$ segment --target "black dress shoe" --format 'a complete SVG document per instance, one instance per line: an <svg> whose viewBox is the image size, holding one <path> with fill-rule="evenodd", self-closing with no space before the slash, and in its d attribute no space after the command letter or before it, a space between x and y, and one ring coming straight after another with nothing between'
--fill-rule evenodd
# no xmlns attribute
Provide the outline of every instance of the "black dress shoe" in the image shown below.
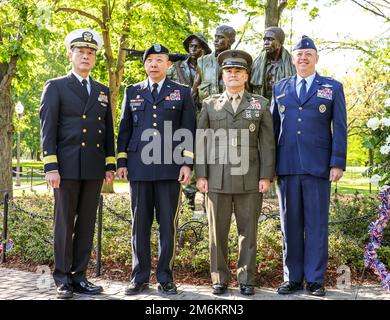
<svg viewBox="0 0 390 320"><path fill-rule="evenodd" d="M102 286L97 286L85 279L79 282L75 283L73 283L74 292L85 294L96 295L94 294L99 294L104 291Z"/></svg>
<svg viewBox="0 0 390 320"><path fill-rule="evenodd" d="M73 297L73 289L71 285L67 284L62 284L57 287L57 298L62 299L69 299Z"/></svg>
<svg viewBox="0 0 390 320"><path fill-rule="evenodd" d="M322 297L320 296L325 296L326 292L324 287L322 284L316 283L309 283L311 282L307 283L307 289L313 296L317 296Z"/></svg>
<svg viewBox="0 0 390 320"><path fill-rule="evenodd" d="M240 293L244 295L253 295L255 294L255 290L253 285L240 284Z"/></svg>
<svg viewBox="0 0 390 320"><path fill-rule="evenodd" d="M159 283L158 287L158 291L160 291L165 294L170 295L177 294L177 288L174 282L167 282L163 283Z"/></svg>
<svg viewBox="0 0 390 320"><path fill-rule="evenodd" d="M301 282L286 281L287 282L283 282L281 286L277 289L277 293L280 294L290 294L296 292L294 291L302 290L303 288L303 286Z"/></svg>
<svg viewBox="0 0 390 320"><path fill-rule="evenodd" d="M212 287L213 290L212 291L213 294L218 295L226 293L227 289L227 285L225 284L213 284Z"/></svg>
<svg viewBox="0 0 390 320"><path fill-rule="evenodd" d="M125 290L125 295L135 295L140 293L144 290L148 289L149 288L149 284L147 283L141 283L133 281L132 281Z"/></svg>

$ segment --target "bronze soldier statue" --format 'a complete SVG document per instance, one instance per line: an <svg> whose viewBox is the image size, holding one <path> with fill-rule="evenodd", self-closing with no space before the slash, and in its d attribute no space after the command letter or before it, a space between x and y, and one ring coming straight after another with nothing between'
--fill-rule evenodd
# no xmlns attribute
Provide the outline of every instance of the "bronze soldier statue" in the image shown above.
<svg viewBox="0 0 390 320"><path fill-rule="evenodd" d="M214 40L215 51L207 55L202 56L198 60L197 73L194 81L193 92L194 100L199 99L200 104L204 99L213 94L223 93L224 87L221 77L220 70L217 60L217 56L223 51L230 50L232 45L235 41L236 32L232 27L225 25L221 25L216 30Z"/></svg>
<svg viewBox="0 0 390 320"><path fill-rule="evenodd" d="M211 50L207 43L207 39L200 33L195 33L189 35L183 42L184 48L189 54L188 58L184 60L178 60L168 69L167 77L172 80L191 87L193 86L194 80L196 74L197 62L200 57L211 53ZM195 211L195 198L197 190L196 187L196 182L193 175L190 182L187 186L183 186L182 190L188 200L191 209ZM198 100L195 100L196 112L197 116L200 111L201 105Z"/></svg>
<svg viewBox="0 0 390 320"><path fill-rule="evenodd" d="M167 77L174 81L187 85L192 87L195 78L198 58L206 54L210 54L211 50L207 44L207 40L201 33L190 34L183 42L184 49L190 54L185 60L179 60L174 63L170 68L167 73Z"/></svg>
<svg viewBox="0 0 390 320"><path fill-rule="evenodd" d="M296 74L296 71L290 54L283 46L285 35L283 29L276 27L270 27L265 30L263 41L264 39L264 49L258 57L254 60L250 83L251 84L253 93L262 95L264 97L270 100L272 96L272 85L282 79L289 76Z"/></svg>

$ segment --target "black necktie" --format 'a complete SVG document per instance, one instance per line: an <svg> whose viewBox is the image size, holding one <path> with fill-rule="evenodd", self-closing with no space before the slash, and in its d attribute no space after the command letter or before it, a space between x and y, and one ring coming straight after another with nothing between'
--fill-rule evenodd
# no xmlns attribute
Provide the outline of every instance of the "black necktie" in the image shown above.
<svg viewBox="0 0 390 320"><path fill-rule="evenodd" d="M158 87L158 83L155 83L151 86L153 87L152 94L153 100L156 101L157 99L158 93L157 89Z"/></svg>
<svg viewBox="0 0 390 320"><path fill-rule="evenodd" d="M299 94L299 99L301 103L301 105L304 101L306 97L307 92L306 85L306 81L307 80L303 79L301 81L301 86Z"/></svg>
<svg viewBox="0 0 390 320"><path fill-rule="evenodd" d="M88 87L87 89L87 87L88 83L86 79L83 79L82 81L83 91L84 101L87 102L89 97Z"/></svg>

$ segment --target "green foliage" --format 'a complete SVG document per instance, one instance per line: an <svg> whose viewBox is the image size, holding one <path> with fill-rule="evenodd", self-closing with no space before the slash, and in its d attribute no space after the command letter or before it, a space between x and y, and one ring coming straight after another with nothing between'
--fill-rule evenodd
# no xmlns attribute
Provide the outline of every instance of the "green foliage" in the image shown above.
<svg viewBox="0 0 390 320"><path fill-rule="evenodd" d="M53 216L53 201L51 196L47 195L37 196L28 198L24 196L14 202L18 209L16 210L11 206L9 214L9 224L8 228L9 238L13 239L15 244L11 253L20 257L27 261L40 262L38 263L47 264L53 261L54 257L52 247L53 236L52 233L52 220L35 218L34 218L24 212L43 215L51 217Z"/></svg>
<svg viewBox="0 0 390 320"><path fill-rule="evenodd" d="M280 230L280 224L279 220L272 219L268 219L261 222L258 227L258 231L257 244L258 248L257 253L257 264L262 266L262 271L271 272L275 270L277 266L281 264L282 258L282 234Z"/></svg>
<svg viewBox="0 0 390 320"><path fill-rule="evenodd" d="M343 223L330 224L329 249L329 265L336 268L343 264L351 266L357 270L361 270L363 266L363 255L365 247L369 240L368 227L370 222L374 220L378 214L378 207L379 203L377 197L373 195L361 195L357 193L352 196L333 196L330 209L330 220L335 222L342 221ZM384 235L384 241L389 242L390 238L390 234L389 230L385 230ZM386 250L382 258L389 259L390 257L386 257Z"/></svg>
<svg viewBox="0 0 390 320"><path fill-rule="evenodd" d="M390 90L389 92L389 98L385 104L383 111L379 113L377 117L370 119L368 123L372 130L371 130L369 134L363 138L365 148L373 150L375 159L373 166L369 168L371 174L376 174L380 185L390 184ZM376 122L378 124L373 126L371 124Z"/></svg>

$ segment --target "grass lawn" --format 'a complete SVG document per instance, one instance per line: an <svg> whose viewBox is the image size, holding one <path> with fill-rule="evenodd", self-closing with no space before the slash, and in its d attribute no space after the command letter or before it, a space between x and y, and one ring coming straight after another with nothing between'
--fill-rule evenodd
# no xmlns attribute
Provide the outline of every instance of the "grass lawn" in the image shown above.
<svg viewBox="0 0 390 320"><path fill-rule="evenodd" d="M344 194L353 194L356 192L366 194L370 193L370 189L369 178L363 175L366 169L365 167L347 167L347 168L341 181L336 184L332 182L332 193L334 193L337 185L337 192ZM42 171L43 167L43 163L38 161L25 160L21 160L21 165L23 172L27 174L27 176L22 176L21 180L23 189L16 190L20 188L14 187L15 195L23 194L23 190L29 191L28 186L31 186L31 168L33 173L33 178L32 185L38 186L33 188L36 192L48 192L43 177ZM128 189L128 181L123 181L115 180L113 189L123 191ZM371 188L371 193L378 193L378 188L372 185ZM13 161L13 166L16 166L16 160Z"/></svg>
<svg viewBox="0 0 390 320"><path fill-rule="evenodd" d="M42 161L24 160L20 160L20 166L27 169L33 168L34 169L43 169L43 163ZM16 167L17 160L13 159L12 164L13 167Z"/></svg>
<svg viewBox="0 0 390 320"><path fill-rule="evenodd" d="M369 177L363 176L366 169L365 167L347 167L347 169L344 173L344 175L341 180L337 184L337 193L352 194L357 191L364 194L369 194L370 190ZM378 193L378 188L371 184L371 193ZM335 192L336 183L332 183L332 192Z"/></svg>

